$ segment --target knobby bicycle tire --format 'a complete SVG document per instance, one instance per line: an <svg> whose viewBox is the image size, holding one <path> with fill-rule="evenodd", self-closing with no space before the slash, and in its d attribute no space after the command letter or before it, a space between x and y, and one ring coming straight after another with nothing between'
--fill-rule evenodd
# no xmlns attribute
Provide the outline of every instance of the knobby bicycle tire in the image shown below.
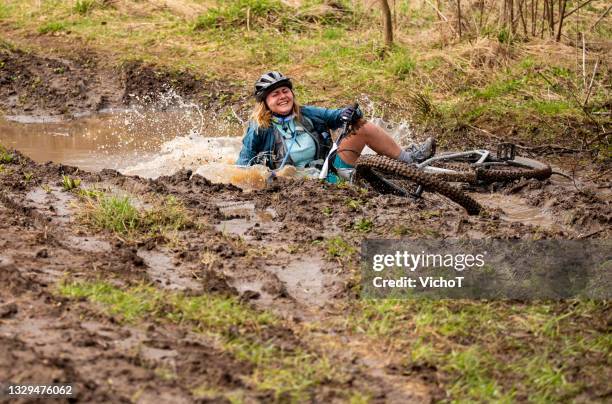
<svg viewBox="0 0 612 404"><path fill-rule="evenodd" d="M474 184L487 184L495 182L508 182L523 178L528 179L532 178L542 180L549 178L552 174L552 169L548 164L532 159L521 157L516 157L512 160L506 161L504 165L498 166L473 168L469 162L450 161L434 162L434 166L452 170L452 172L436 173L429 173L439 179L448 182L464 182Z"/></svg>
<svg viewBox="0 0 612 404"><path fill-rule="evenodd" d="M356 166L356 173L358 177L369 183L377 190L382 193L398 193L393 190L393 186L384 180L384 175L398 175L412 182L422 186L426 191L439 193L463 207L470 215L477 215L482 209L481 205L472 198L460 190L437 177L419 170L413 166L385 156L377 155L362 155L358 160ZM381 173L383 177L382 180L375 172ZM403 196L407 196L410 193L406 191Z"/></svg>

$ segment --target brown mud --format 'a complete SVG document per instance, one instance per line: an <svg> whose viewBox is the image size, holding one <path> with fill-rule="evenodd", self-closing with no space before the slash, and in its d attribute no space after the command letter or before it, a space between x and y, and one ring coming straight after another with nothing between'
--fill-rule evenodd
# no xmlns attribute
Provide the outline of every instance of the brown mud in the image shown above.
<svg viewBox="0 0 612 404"><path fill-rule="evenodd" d="M97 54L83 50L75 51L63 56L42 55L18 49L0 47L0 111L9 116L19 115L69 118L111 109L124 108L136 102L140 104L155 103L160 95L172 89L180 96L194 100L208 109L215 110L226 106L227 100L237 97L237 87L231 83L203 78L189 72L168 70L138 61L128 61L116 66L110 66Z"/></svg>
<svg viewBox="0 0 612 404"><path fill-rule="evenodd" d="M473 218L457 206L432 194L419 201L373 194L353 187L339 187L308 180L279 179L274 185L259 191L245 192L231 185L214 184L186 170L154 180L125 176L111 169L92 174L72 167L49 163L40 165L13 150L14 162L4 164L0 179L0 217L3 227L0 237L0 356L0 379L40 380L77 383L78 399L97 402L122 400L149 401L155 397L180 402L194 401L194 386L204 381L222 391L239 391L247 401L265 401L269 398L242 381L254 371L252 365L241 362L186 325L172 325L150 319L137 326L127 325L79 300L68 300L58 295L56 289L61 280L104 280L125 286L150 282L160 288L194 294L208 293L233 295L259 310L272 310L288 324L271 329L275 343L316 351L323 340L342 347L326 354L346 362L353 390L362 388L378 402L429 401L440 397L439 385L428 375L416 378L396 373L373 350L364 355L358 341L344 335L325 334L313 342L296 338L310 322L342 316L338 308L356 299L357 255L361 239L381 237L556 238L610 237L612 216L610 193L594 192L596 183L579 190L565 180L527 181L495 186L500 199L506 197L524 209L539 209L541 217L525 221L524 212L496 207L488 190L471 190L489 211ZM110 233L94 231L82 225L78 217L78 196L60 189L63 174L83 180L83 187L120 191L144 200L153 195L174 195L202 225L182 230L173 244L158 237L129 242ZM314 396L325 401L337 399L348 386L332 382L314 387ZM328 241L340 238L347 246L346 255L330 253ZM172 367L178 377L162 378L158 368ZM363 219L372 221L367 233L356 224Z"/></svg>

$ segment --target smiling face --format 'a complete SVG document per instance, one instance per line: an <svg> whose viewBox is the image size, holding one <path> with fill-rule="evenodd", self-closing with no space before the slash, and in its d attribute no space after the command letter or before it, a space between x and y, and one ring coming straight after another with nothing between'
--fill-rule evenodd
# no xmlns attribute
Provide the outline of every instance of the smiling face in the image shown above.
<svg viewBox="0 0 612 404"><path fill-rule="evenodd" d="M279 115L283 116L288 115L292 112L293 108L293 92L287 87L281 87L274 90L269 94L267 96L265 100L268 107L273 113Z"/></svg>

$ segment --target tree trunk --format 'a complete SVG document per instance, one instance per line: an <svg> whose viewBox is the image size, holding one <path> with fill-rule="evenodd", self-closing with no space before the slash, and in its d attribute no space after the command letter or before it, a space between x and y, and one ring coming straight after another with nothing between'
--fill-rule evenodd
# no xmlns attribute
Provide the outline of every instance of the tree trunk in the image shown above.
<svg viewBox="0 0 612 404"><path fill-rule="evenodd" d="M393 44L393 33L392 16L390 8L387 0L381 0L381 4L383 17L384 26L383 24L384 33L385 47L390 48Z"/></svg>
<svg viewBox="0 0 612 404"><path fill-rule="evenodd" d="M556 38L556 42L560 42L561 38L562 28L564 20L564 17L567 0L559 0L559 12L560 14L558 28Z"/></svg>
<svg viewBox="0 0 612 404"><path fill-rule="evenodd" d="M554 12L554 0L549 0L547 1L548 5L548 9L549 27L549 33L551 37L553 36L555 31Z"/></svg>
<svg viewBox="0 0 612 404"><path fill-rule="evenodd" d="M458 28L458 33L460 40L462 36L462 24L461 5L460 0L457 0L457 10Z"/></svg>
<svg viewBox="0 0 612 404"><path fill-rule="evenodd" d="M525 0L519 0L518 9L520 20L522 24L525 37L527 37L528 32L527 31L527 25L524 16L523 8Z"/></svg>
<svg viewBox="0 0 612 404"><path fill-rule="evenodd" d="M537 12L538 5L537 1L539 0L531 0L531 34L532 36L536 36Z"/></svg>

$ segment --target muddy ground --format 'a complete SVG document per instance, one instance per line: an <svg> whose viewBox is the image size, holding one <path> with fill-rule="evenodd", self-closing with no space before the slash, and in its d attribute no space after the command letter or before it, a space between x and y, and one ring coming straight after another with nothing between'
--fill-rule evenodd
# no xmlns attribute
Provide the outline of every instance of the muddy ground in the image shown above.
<svg viewBox="0 0 612 404"><path fill-rule="evenodd" d="M136 103L140 105L156 102L160 96L171 89L181 96L195 100L206 108L214 110L227 106L228 102L244 103L246 96L242 96L239 88L228 81L207 79L185 71L171 71L138 61L126 61L116 65L109 65L105 59L94 53L86 50L73 50L60 56L42 55L8 47L0 48L0 109L6 115L49 116L69 118L117 108L124 108Z"/></svg>
<svg viewBox="0 0 612 404"><path fill-rule="evenodd" d="M325 356L340 368L338 373L306 388L310 399L319 402L348 401L347 392L359 392L376 402L429 402L446 398L444 373L432 366L418 366L399 372L384 353L370 348L346 329L321 329L319 325L341 321L358 300L359 243L365 238L499 238L503 239L584 238L611 238L610 173L606 165L592 163L587 156L574 181L557 175L543 182L533 180L466 189L488 209L481 216L469 216L459 207L431 193L418 201L316 182L282 178L264 190L245 192L234 186L214 184L186 170L154 180L125 176L109 169L96 174L57 164L38 164L16 151L9 151L11 158L3 164L0 179L0 380L76 383L78 401L95 402L124 401L227 402L232 393L249 402L292 399L249 382L259 370L253 363L227 352L215 337L187 322L167 321L166 317L149 315L134 323L83 298L68 298L57 289L64 282L108 282L122 289L144 284L169 292L178 291L186 296L213 295L236 299L255 313L272 312L281 321L252 331L230 326L221 333L229 337L246 333L260 345L273 346L283 352L306 352L313 357ZM35 55L5 48L0 51L0 107L8 115L71 115L128 105L133 98L144 98L169 86L212 107L230 92L227 86L183 73L164 72L138 62L126 63L120 68L97 67L96 55L81 54L63 58ZM77 192L62 189L62 175L83 180L80 189L99 189L111 194L124 194L143 204L161 196L173 196L183 204L194 223L170 237L164 234L131 238L90 227L80 218L85 204ZM580 394L585 400L606 398L605 378L584 374L578 369L576 378L591 378L592 389ZM575 156L547 157L560 170L570 174ZM593 323L610 326L610 308L602 310ZM196 388L201 385L216 387L204 394ZM172 369L172 378L159 369ZM606 357L593 359L605 365Z"/></svg>
<svg viewBox="0 0 612 404"><path fill-rule="evenodd" d="M218 185L185 171L155 180L124 176L108 169L94 174L55 164L39 165L15 151L13 163L5 164L0 179L0 212L3 228L0 237L0 340L0 380L39 380L77 383L78 400L98 402L132 400L147 402L159 397L175 401L192 401L194 385L203 380L223 391L239 391L248 402L273 398L244 384L243 377L254 371L253 365L241 361L218 348L205 335L193 331L188 324L173 324L149 318L135 327L81 300L67 299L57 293L57 284L66 280L105 280L124 287L144 282L193 295L208 293L234 296L257 310L270 310L283 319L282 325L271 327L260 337L272 344L318 352L317 343L298 337L309 324L343 315L337 309L356 300L358 242L365 237L487 237L520 239L610 237L612 215L609 196L599 196L596 182L579 193L571 183L551 179L543 182L528 181L502 186L497 191L526 206L545 206L548 213L537 226L505 219L503 210L495 207L482 216L469 216L460 208L434 196L414 203L398 197L373 195L350 187L341 188L312 181L283 180L268 189L246 193L231 185ZM159 237L129 241L111 233L93 231L79 221L79 197L73 192L62 191L62 174L83 180L82 188L97 188L145 199L153 195L174 195L202 225L181 231L173 244ZM435 378L403 376L380 365L382 358L370 360L349 348L327 353L342 362L351 379L340 383L334 379L313 388L313 397L319 401L338 400L345 389L363 389L378 402L430 401L444 397ZM331 256L324 241L339 235L356 250L344 258ZM170 362L178 377L166 379L160 376L155 366ZM373 228L367 235L355 229L356 220L366 217L373 221ZM489 193L481 189L473 194L486 204ZM350 335L331 335L326 337L344 341Z"/></svg>

